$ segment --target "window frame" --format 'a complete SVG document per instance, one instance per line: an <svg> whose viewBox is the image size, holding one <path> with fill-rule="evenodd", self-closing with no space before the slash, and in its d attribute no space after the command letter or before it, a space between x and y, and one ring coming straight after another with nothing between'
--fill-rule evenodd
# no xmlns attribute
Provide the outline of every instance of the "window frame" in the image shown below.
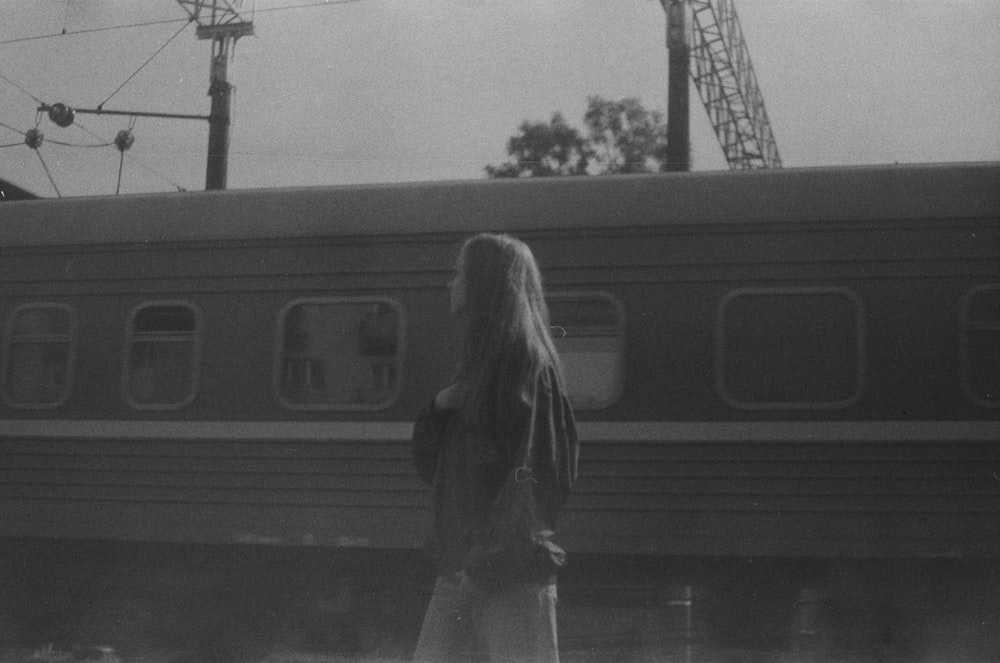
<svg viewBox="0 0 1000 663"><path fill-rule="evenodd" d="M0 368L0 394L5 405L13 409L36 410L49 410L56 409L64 405L72 394L75 377L77 344L78 344L78 322L75 307L59 302L29 302L14 307L8 315L4 325L2 364ZM68 321L66 373L65 386L59 398L51 403L22 403L13 400L8 393L7 382L9 377L11 348L14 344L13 324L19 314L27 309L59 309L66 312Z"/></svg>
<svg viewBox="0 0 1000 663"><path fill-rule="evenodd" d="M550 330L554 343L559 338L555 332L557 326L551 318L551 302L556 299L563 300L603 300L610 303L614 311L616 321L615 332L616 345L615 349L620 361L621 375L610 398L598 405L573 405L574 411L598 411L607 409L617 404L625 393L627 380L627 357L628 341L626 337L627 326L624 306L619 298L611 292L596 290L569 291L563 290L553 290L546 293L546 303L550 313ZM570 391L568 383L565 388Z"/></svg>
<svg viewBox="0 0 1000 663"><path fill-rule="evenodd" d="M405 308L399 299L381 295L367 296L329 296L301 297L289 301L278 311L275 328L275 341L273 354L271 387L273 397L282 409L293 411L332 412L382 411L390 408L398 402L405 390L405 376L408 321ZM297 306L314 304L340 305L349 304L378 304L383 303L388 305L396 312L397 319L396 386L390 399L375 404L295 403L290 401L282 394L282 364L285 356L284 349L285 319L289 312Z"/></svg>
<svg viewBox="0 0 1000 663"><path fill-rule="evenodd" d="M715 386L718 396L730 407L742 410L842 410L857 404L861 399L866 388L868 361L866 311L863 301L854 291L839 286L792 286L786 287L774 286L770 287L745 287L732 290L726 293L717 306L715 320ZM847 299L855 308L854 335L856 342L857 363L853 391L849 397L835 401L743 401L727 393L725 380L726 336L725 313L727 305L740 296L769 296L773 295L839 295Z"/></svg>
<svg viewBox="0 0 1000 663"><path fill-rule="evenodd" d="M204 322L201 308L190 300L168 299L166 300L146 300L134 306L128 315L124 333L124 343L122 351L122 364L120 390L123 401L132 409L143 411L175 411L185 408L194 401L200 388L203 344L204 340ZM160 307L182 307L188 309L194 316L193 346L189 392L183 400L173 403L146 403L136 400L132 395L129 385L131 375L129 363L132 347L135 341L134 326L138 314L145 309Z"/></svg>
<svg viewBox="0 0 1000 663"><path fill-rule="evenodd" d="M976 406L991 409L1000 409L1000 400L992 402L980 398L974 391L970 382L971 372L971 364L969 354L968 330L974 329L991 331L995 330L1000 331L1000 320L992 326L984 326L990 323L974 323L968 318L972 302L975 296L984 291L996 291L1000 294L1000 283L985 283L972 288L963 295L960 306L958 326L960 363L960 376L961 388L968 400Z"/></svg>

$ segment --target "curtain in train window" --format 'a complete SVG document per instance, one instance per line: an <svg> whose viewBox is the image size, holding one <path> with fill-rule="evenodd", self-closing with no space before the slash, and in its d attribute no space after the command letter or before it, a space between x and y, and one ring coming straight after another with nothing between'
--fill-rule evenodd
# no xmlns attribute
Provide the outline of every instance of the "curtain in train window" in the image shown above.
<svg viewBox="0 0 1000 663"><path fill-rule="evenodd" d="M864 326L861 301L848 290L832 288L796 288L792 289L748 289L731 292L722 302L717 323L717 385L722 396L730 405L742 408L839 408L849 406L860 398L865 369Z"/></svg>
<svg viewBox="0 0 1000 663"><path fill-rule="evenodd" d="M553 338L564 368L570 399L576 409L597 409L609 406L621 395L624 382L624 328L621 309L615 300L605 295L569 294L552 293L548 298Z"/></svg>
<svg viewBox="0 0 1000 663"><path fill-rule="evenodd" d="M175 409L188 404L194 398L197 386L200 343L200 317L193 306L182 303L157 303L140 307L133 313L127 335L124 390L126 400L131 406L141 409Z"/></svg>
<svg viewBox="0 0 1000 663"><path fill-rule="evenodd" d="M399 394L402 362L402 322L398 305L388 300L325 299L296 301L286 309L279 325L279 362L276 373L278 398L285 406L295 409L374 409L388 407Z"/></svg>
<svg viewBox="0 0 1000 663"><path fill-rule="evenodd" d="M20 307L13 312L8 322L3 355L3 397L8 406L26 408L50 408L59 406L69 395L75 338L75 318L68 306L35 304Z"/></svg>
<svg viewBox="0 0 1000 663"><path fill-rule="evenodd" d="M966 298L962 313L962 371L965 390L974 403L986 407L1000 407L1000 285L989 285L974 289Z"/></svg>

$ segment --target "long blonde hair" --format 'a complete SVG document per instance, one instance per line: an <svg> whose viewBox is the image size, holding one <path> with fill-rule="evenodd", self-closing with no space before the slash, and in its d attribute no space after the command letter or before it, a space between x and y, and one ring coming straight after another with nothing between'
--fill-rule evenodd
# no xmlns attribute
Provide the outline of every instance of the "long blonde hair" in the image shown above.
<svg viewBox="0 0 1000 663"><path fill-rule="evenodd" d="M503 433L520 402L529 402L539 373L550 368L562 379L561 365L549 331L549 313L545 300L540 271L529 247L523 242L509 235L482 233L469 238L462 246L458 265L464 280L464 304L458 314L463 325L462 344L457 380L463 392L461 410L466 421L480 431L495 436Z"/></svg>

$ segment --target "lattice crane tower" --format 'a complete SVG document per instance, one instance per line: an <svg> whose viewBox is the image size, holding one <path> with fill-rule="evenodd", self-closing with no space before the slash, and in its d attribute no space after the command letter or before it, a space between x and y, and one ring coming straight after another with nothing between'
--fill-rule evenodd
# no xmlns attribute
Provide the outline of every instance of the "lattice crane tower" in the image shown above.
<svg viewBox="0 0 1000 663"><path fill-rule="evenodd" d="M730 169L780 168L782 164L734 5L732 0L659 0L667 15L667 45L670 57L668 92L668 165L675 170L690 170L688 97L688 76L694 82Z"/></svg>
<svg viewBox="0 0 1000 663"><path fill-rule="evenodd" d="M232 87L227 78L228 61L231 57L234 43L239 37L253 34L252 21L246 21L238 14L243 0L176 0L197 24L196 34L199 39L212 39L209 95L212 99L209 120L208 156L206 170L206 189L225 189L227 180L229 140L229 130L231 122L231 97Z"/></svg>

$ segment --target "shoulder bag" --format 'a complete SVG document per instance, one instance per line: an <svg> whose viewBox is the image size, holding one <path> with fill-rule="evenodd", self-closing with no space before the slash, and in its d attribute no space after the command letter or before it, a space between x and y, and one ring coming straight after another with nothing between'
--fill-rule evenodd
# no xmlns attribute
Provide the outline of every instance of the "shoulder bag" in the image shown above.
<svg viewBox="0 0 1000 663"><path fill-rule="evenodd" d="M523 446L521 461L507 475L492 505L488 518L480 530L475 533L473 544L467 556L465 572L473 584L488 589L498 589L522 582L548 582L567 562L565 551L551 539L555 533L539 519L536 498L536 486L538 482L532 471L532 449L534 436L530 431Z"/></svg>

